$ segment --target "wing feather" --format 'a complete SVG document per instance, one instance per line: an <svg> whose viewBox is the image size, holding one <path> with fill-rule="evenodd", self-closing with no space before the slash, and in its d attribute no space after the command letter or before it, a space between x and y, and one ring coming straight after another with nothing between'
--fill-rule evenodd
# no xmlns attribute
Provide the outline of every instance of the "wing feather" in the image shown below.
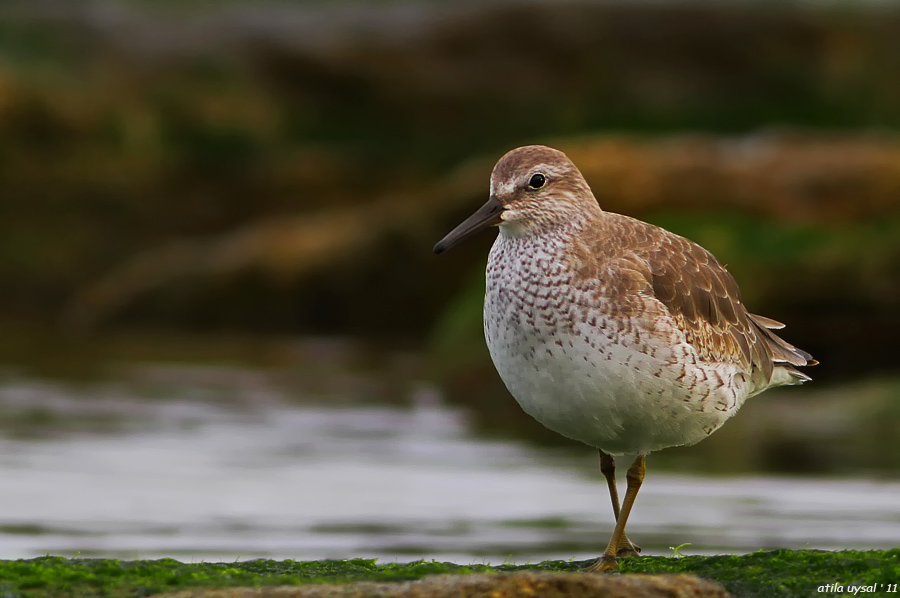
<svg viewBox="0 0 900 598"><path fill-rule="evenodd" d="M784 367L799 380L808 378L792 367L816 364L810 354L795 347L774 334L771 330L783 327L780 322L749 313L742 302L737 282L711 253L689 240L652 225L620 215L607 214L616 229L598 237L596 242L604 246L592 247L592 251L604 251L617 262L621 260L633 265L628 286L631 291L635 290L634 275L639 274L645 279L644 290L662 303L685 334L685 340L694 347L701 360L739 364L752 377L758 376L768 383L776 367Z"/></svg>

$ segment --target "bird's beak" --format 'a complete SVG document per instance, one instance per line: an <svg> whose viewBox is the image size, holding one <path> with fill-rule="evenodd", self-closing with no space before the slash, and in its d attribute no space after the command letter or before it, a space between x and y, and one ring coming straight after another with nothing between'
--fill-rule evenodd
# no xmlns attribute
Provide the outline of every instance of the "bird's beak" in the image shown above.
<svg viewBox="0 0 900 598"><path fill-rule="evenodd" d="M502 221L501 217L504 207L495 196L491 196L487 202L473 214L454 229L435 245L433 250L435 254L439 254L451 248L489 226L500 224Z"/></svg>

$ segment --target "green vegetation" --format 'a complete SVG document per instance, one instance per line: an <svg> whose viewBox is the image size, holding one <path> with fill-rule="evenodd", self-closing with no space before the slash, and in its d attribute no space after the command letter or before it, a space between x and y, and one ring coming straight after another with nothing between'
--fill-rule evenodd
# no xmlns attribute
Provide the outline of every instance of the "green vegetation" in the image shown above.
<svg viewBox="0 0 900 598"><path fill-rule="evenodd" d="M146 0L122 0L112 19L92 19L70 2L56 1L59 11L19 7L0 14L0 218L0 309L5 320L55 320L74 294L131 257L174 240L208 238L256 221L339 206L361 207L379 197L406 194L427 205L426 192L448 172L476 156L493 157L517 144L613 131L667 135L695 130L737 135L781 125L831 130L891 129L900 126L900 104L895 77L898 52L896 7L811 9L765 4L650 6L503 4L466 14L447 9L446 2L417 2L421 12L356 12L330 2L166 1L195 17L182 20ZM364 257L338 264L317 278L267 280L252 275L199 289L186 285L172 293L149 297L118 316L118 322L257 331L370 332L382 321L379 333L420 334L462 275L442 267L438 277L426 250L451 220L436 207L415 223L422 238L386 240ZM848 196L885 184L875 169L871 176L803 190L806 203ZM357 297L378 282L388 316L348 318ZM391 282L407 277L417 282L411 290ZM521 31L535 32L525 49ZM546 27L548 9L559 26ZM486 171L478 183L479 194L486 186Z"/></svg>
<svg viewBox="0 0 900 598"><path fill-rule="evenodd" d="M314 561L308 562L259 560L231 563L202 563L186 564L170 559L151 561L122 561L111 559L66 559L59 557L44 557L30 560L0 561L0 594L5 598L94 597L147 596L181 589L340 583L363 581L401 581L448 573L503 572L520 570L577 571L588 562L547 561L539 564L515 566L462 565L423 561L406 564L378 564L373 560ZM737 556L691 557L676 558L650 557L622 560L622 573L688 573L718 581L739 598L767 598L836 595L828 592L817 592L820 586L828 584L855 585L896 584L900 578L900 549L886 551L851 551L829 552L809 550L797 551L781 550Z"/></svg>

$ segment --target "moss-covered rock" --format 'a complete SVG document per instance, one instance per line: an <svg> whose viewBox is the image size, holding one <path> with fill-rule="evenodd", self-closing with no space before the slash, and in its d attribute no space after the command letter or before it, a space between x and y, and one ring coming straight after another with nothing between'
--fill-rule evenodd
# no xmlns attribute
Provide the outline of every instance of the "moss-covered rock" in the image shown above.
<svg viewBox="0 0 900 598"><path fill-rule="evenodd" d="M364 582L389 582L413 580L435 575L525 571L578 572L591 562L548 561L532 565L457 565L452 563L426 562L377 564L374 560L314 561L305 562L260 560L232 563L183 563L169 559L153 561L122 561L110 559L66 559L58 557L43 557L29 560L0 561L0 593L11 598L44 598L63 596L70 598L143 596L209 588L296 586ZM888 551L849 551L829 552L812 550L759 552L747 555L679 558L643 557L620 560L623 577L639 574L689 575L715 581L739 598L794 598L843 594L846 588L858 585L874 586L883 592L900 577L900 552L900 548ZM531 577L510 578L512 587L522 587ZM474 586L484 577L477 577Z"/></svg>

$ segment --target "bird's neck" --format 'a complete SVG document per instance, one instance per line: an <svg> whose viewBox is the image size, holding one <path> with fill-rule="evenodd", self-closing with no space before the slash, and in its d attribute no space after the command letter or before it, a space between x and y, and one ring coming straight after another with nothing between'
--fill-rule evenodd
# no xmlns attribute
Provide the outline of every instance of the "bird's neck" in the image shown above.
<svg viewBox="0 0 900 598"><path fill-rule="evenodd" d="M499 225L500 233L498 240L513 246L541 246L545 252L550 253L565 252L568 246L587 229L602 225L605 214L597 205L581 210L573 211L564 218L555 219L544 222L523 223L519 222L507 222Z"/></svg>

